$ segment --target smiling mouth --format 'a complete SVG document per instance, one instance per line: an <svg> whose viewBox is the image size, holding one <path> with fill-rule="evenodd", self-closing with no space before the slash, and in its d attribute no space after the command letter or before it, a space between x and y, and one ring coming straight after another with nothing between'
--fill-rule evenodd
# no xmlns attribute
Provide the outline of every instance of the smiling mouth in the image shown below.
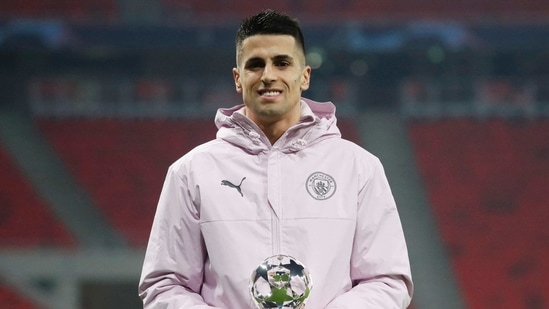
<svg viewBox="0 0 549 309"><path fill-rule="evenodd" d="M282 92L283 91L275 90L260 90L259 93L261 96L266 97L272 97L280 95Z"/></svg>

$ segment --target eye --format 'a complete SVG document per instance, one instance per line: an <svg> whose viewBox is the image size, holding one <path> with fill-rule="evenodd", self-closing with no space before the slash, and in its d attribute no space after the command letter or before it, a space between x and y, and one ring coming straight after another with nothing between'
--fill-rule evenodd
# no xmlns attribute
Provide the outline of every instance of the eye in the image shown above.
<svg viewBox="0 0 549 309"><path fill-rule="evenodd" d="M262 68L265 66L265 62L261 60L256 60L254 59L247 62L246 61L245 69L254 71Z"/></svg>
<svg viewBox="0 0 549 309"><path fill-rule="evenodd" d="M291 63L289 61L285 60L280 60L282 61L278 61L274 64L278 67L287 67L291 65Z"/></svg>

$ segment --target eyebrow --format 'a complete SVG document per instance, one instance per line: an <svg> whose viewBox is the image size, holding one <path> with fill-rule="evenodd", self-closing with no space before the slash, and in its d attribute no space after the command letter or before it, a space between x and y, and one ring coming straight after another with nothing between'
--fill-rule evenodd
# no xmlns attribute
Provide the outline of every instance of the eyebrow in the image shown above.
<svg viewBox="0 0 549 309"><path fill-rule="evenodd" d="M283 54L282 55L278 55L271 58L274 62L278 61L287 60L293 61L294 58L292 56ZM264 61L264 59L260 57L253 57L251 58L250 58L245 61L245 64L247 64L259 61Z"/></svg>
<svg viewBox="0 0 549 309"><path fill-rule="evenodd" d="M292 59L294 58L289 55L278 55L272 58L273 61L288 60L294 60Z"/></svg>

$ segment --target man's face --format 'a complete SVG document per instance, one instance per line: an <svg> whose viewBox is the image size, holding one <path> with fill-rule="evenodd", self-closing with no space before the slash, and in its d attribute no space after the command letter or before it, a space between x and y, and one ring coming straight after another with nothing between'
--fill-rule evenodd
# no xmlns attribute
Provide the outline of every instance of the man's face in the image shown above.
<svg viewBox="0 0 549 309"><path fill-rule="evenodd" d="M274 122L286 120L290 122L299 120L301 92L309 88L311 68L305 65L304 55L293 37L289 35L255 35L245 39L239 52L237 68L232 69L237 92L241 93L246 107L247 116L259 124L269 124Z"/></svg>

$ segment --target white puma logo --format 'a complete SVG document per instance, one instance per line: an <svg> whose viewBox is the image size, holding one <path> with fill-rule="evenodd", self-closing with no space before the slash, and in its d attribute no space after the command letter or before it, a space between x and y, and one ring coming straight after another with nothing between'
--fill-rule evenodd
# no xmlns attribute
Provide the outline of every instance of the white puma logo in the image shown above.
<svg viewBox="0 0 549 309"><path fill-rule="evenodd" d="M223 180L221 181L221 185L224 185L229 187L234 188L239 192L242 197L243 197L243 194L241 190L241 186L243 182L246 178L247 177L243 177L239 185L236 185L231 182L227 180Z"/></svg>

